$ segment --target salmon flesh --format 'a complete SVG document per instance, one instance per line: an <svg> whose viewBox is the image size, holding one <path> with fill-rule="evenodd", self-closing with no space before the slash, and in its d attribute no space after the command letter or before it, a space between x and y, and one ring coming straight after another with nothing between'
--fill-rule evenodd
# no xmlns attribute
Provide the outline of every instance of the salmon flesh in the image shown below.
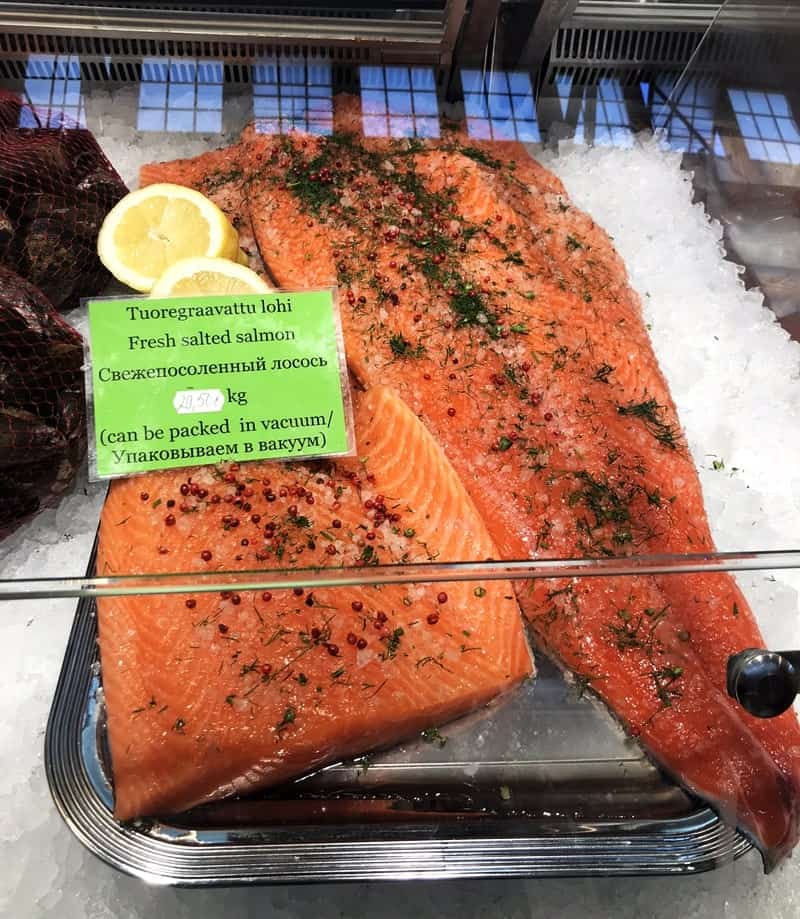
<svg viewBox="0 0 800 919"><path fill-rule="evenodd" d="M349 368L362 388L388 387L409 406L451 463L503 559L625 556L635 554L714 551L698 479L666 381L661 373L623 263L605 232L572 204L558 178L533 160L520 144L473 142L454 129L437 141L366 139L359 134L359 112L352 99L339 98L334 136L268 135L249 129L234 150L241 193L218 203L247 224L268 276L286 289L338 284ZM724 691L727 656L763 643L754 615L731 576L712 574L517 582L515 592L538 645L605 703L657 764L753 837L770 866L793 848L798 836L800 729L793 711L769 720L755 719L733 704ZM146 166L142 181L173 181L207 189L230 182L228 173L202 159ZM417 473L432 488L425 466Z"/></svg>
<svg viewBox="0 0 800 919"><path fill-rule="evenodd" d="M98 600L100 642L115 790L115 815L120 818L179 811L227 794L243 794L308 771L329 762L392 744L483 706L531 674L532 661L513 588L509 582L364 587L104 598ZM360 460L340 463L249 464L149 474L113 482L103 511L97 573L244 570L261 566L328 567L493 558L498 552L478 512L438 445L392 388L376 387L356 400L355 420Z"/></svg>

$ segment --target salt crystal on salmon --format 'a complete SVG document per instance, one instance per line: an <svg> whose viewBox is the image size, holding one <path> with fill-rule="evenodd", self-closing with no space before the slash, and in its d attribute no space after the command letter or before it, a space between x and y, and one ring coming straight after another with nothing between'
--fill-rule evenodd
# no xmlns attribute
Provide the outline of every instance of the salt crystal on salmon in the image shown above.
<svg viewBox="0 0 800 919"><path fill-rule="evenodd" d="M386 746L481 707L532 674L532 662L513 589L509 582L463 582L424 585L254 591L99 598L99 633L117 818L175 812L229 794L246 794L343 758ZM498 552L473 504L438 445L393 390L378 386L355 399L355 421L360 460L340 463L257 463L153 473L112 483L101 521L97 573L149 573L405 563L493 558Z"/></svg>
<svg viewBox="0 0 800 919"><path fill-rule="evenodd" d="M697 475L682 436L675 406L653 352L636 294L608 235L570 201L560 181L515 143L478 142L453 129L434 141L361 138L358 103L350 97L337 97L334 136L243 134L247 197L255 239L271 278L287 288L339 284L348 364L362 385L391 384L428 427L459 474L505 560L714 551ZM751 717L725 696L725 664L728 654L763 643L753 614L729 574L520 583L516 591L537 643L603 701L660 766L755 838L769 867L796 845L800 824L800 728L793 710L768 721Z"/></svg>

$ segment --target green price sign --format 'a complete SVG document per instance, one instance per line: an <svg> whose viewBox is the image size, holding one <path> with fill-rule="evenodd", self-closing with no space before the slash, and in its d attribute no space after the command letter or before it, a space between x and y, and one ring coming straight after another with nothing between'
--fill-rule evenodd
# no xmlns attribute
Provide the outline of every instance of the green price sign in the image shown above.
<svg viewBox="0 0 800 919"><path fill-rule="evenodd" d="M90 359L86 377L92 394L91 477L98 479L154 470L220 462L349 455L354 448L341 327L333 288L307 291L282 291L266 294L155 299L96 299L88 302Z"/></svg>

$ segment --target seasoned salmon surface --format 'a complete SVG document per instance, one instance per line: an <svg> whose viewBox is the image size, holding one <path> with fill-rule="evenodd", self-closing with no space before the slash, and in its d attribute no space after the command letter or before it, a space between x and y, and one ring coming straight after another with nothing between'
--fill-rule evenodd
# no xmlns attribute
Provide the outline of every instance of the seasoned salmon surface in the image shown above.
<svg viewBox="0 0 800 919"><path fill-rule="evenodd" d="M531 674L532 662L514 592L509 582L370 587L103 598L98 601L100 646L115 790L115 814L120 818L178 811L225 794L244 793L276 783L335 760L385 746L480 707ZM358 397L354 411L360 458L339 464L246 464L143 475L113 482L102 516L98 573L242 570L271 564L292 567L357 565L498 557L496 548L472 502L436 442L393 390L379 386Z"/></svg>
<svg viewBox="0 0 800 919"><path fill-rule="evenodd" d="M270 277L286 288L338 283L349 367L362 386L391 385L424 423L453 464L504 559L621 556L632 554L706 552L714 548L693 463L622 261L605 232L571 203L559 180L514 144L474 142L453 130L436 141L365 139L359 135L359 112L351 99L337 102L338 133L331 136L244 134L242 157L253 232ZM521 582L515 590L538 643L606 703L658 764L753 835L770 863L791 849L797 839L800 731L793 711L770 721L750 717L724 694L727 655L763 643L753 614L732 577L726 574Z"/></svg>

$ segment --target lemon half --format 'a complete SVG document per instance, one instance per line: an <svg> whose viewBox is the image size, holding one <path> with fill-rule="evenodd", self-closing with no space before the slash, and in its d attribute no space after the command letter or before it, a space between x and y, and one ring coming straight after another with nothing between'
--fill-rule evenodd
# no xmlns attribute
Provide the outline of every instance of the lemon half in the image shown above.
<svg viewBox="0 0 800 919"><path fill-rule="evenodd" d="M223 258L194 257L180 260L167 269L152 288L150 297L176 297L180 296L266 293L272 290L254 271L236 262Z"/></svg>
<svg viewBox="0 0 800 919"><path fill-rule="evenodd" d="M139 291L149 291L168 268L179 260L195 256L217 257L236 259L239 251L238 235L223 212L210 200L195 190L174 184L159 183L128 193L106 216L98 237L98 255L105 266L117 279Z"/></svg>

